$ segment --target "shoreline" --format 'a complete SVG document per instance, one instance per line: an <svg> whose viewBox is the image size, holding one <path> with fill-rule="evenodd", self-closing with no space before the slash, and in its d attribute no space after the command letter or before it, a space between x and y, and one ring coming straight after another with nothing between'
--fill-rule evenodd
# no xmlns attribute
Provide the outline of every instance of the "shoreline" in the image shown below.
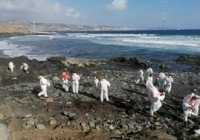
<svg viewBox="0 0 200 140"><path fill-rule="evenodd" d="M104 53L99 53L98 50L101 50L101 44L99 45L91 43L90 45L84 44L83 45L83 47L79 44L79 40L74 42L78 42L78 43L74 43L68 45L67 43L61 40L57 40L61 42L61 44L57 45L52 45L47 43L51 41L51 37L48 38L50 39L45 40L44 47L42 45L41 48L45 48L40 52L44 53L40 59L43 60L47 59L49 57L54 57L54 54L59 54L69 56L71 56L75 58L78 57L79 59L83 59L88 58L91 60L95 58L100 60L103 59L107 59L105 60L112 59L113 56L114 57L126 56L126 58L132 57L132 58L136 57L140 59L144 59L148 60L157 65L166 65L163 67L169 67L167 68L171 71L191 71L192 69L190 63L194 63L192 62L182 62L186 60L184 60L177 61L181 56L185 57L184 59L188 56L197 56L198 58L198 54L194 52L181 52L170 50L161 50L162 46L158 49L153 49L146 47L137 47L137 45L130 47L125 45L123 46L117 45L109 45L105 51L101 51ZM2 48L6 48L7 45L9 49L4 53L6 53L4 57L7 57L7 55L13 55L15 56L13 57L18 57L18 55L29 55L29 59L39 58L40 56L41 55L36 52L40 51L40 44L42 42L38 42L28 43L25 41L21 43L23 44L17 43L15 45L15 41L17 42L17 38L16 40L11 40L7 39L9 40L2 43ZM60 47L62 46L64 47L57 50L61 50L63 49L63 53L58 51L54 50L56 47ZM12 47L15 48L16 52L17 55L14 55L13 51L12 52ZM92 51L82 51L85 46L86 50L92 49ZM30 47L30 45L35 43L35 46L33 46L33 53L32 51L32 47ZM77 53L76 50L76 46L77 48L82 53ZM94 46L97 45L97 48L92 48L90 47L94 45ZM57 39L56 41L52 41L52 44L56 44ZM119 49L121 51L115 51L115 50ZM112 56L111 58L109 54L110 54L111 52ZM123 49L124 46L126 47L124 51ZM155 68L159 70L158 66ZM23 45L24 42L27 45ZM50 48L48 53L48 47ZM80 43L85 43L83 42L80 41ZM26 47L28 48L26 51ZM112 53L112 51L114 51L113 54ZM30 35L32 34L27 34ZM67 41L69 40L64 40Z"/></svg>
<svg viewBox="0 0 200 140"><path fill-rule="evenodd" d="M200 55L194 55L182 54L178 56L177 57L176 59L168 60L164 60L144 58L139 56L132 57L126 56L128 57L122 57L104 58L97 58L99 59L92 58L88 58L82 57L84 58L78 57L73 57L57 56L47 57L47 58L40 60L41 59L30 58L27 56L22 55L22 56L13 57L3 54L3 51L0 51L0 60L3 59L7 60L11 60L15 61L15 59L21 59L22 62L23 58L25 61L32 61L45 62L52 59L58 59L57 62L60 58L61 60L63 59L67 60L73 64L83 63L102 62L115 62L119 64L126 65L129 67L131 67L131 65L136 65L133 63L142 63L145 65L153 67L156 71L176 72L198 72L198 69L200 69Z"/></svg>

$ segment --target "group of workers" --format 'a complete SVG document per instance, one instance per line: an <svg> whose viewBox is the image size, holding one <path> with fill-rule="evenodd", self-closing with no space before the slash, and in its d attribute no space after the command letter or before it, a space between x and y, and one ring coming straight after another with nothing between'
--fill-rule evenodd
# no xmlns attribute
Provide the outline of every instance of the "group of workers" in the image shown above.
<svg viewBox="0 0 200 140"><path fill-rule="evenodd" d="M77 73L73 73L71 77L70 76L69 72L64 71L61 76L62 83L62 87L65 92L69 92L70 84L70 79L71 81L72 92L75 94L78 94L79 92L79 81L81 76L78 74ZM96 88L100 89L100 98L101 102L103 102L105 98L107 102L108 100L109 102L108 89L111 85L110 86L110 82L103 78L99 79L97 79L96 76L94 80L95 86ZM50 85L50 81L43 76L39 76L38 79L39 77L41 91L38 94L39 98L41 96L48 97L47 90L47 89ZM19 68L22 70L26 73L29 73L29 65L26 63L22 63L21 67ZM8 63L8 68L12 74L14 71L15 66L13 62L12 61Z"/></svg>
<svg viewBox="0 0 200 140"><path fill-rule="evenodd" d="M147 88L148 96L149 100L151 104L150 109L150 115L153 116L155 112L156 112L160 109L165 98L165 94L168 93L172 92L171 91L173 80L174 79L170 76L166 76L165 73L161 72L154 82L153 74L153 70L152 68L148 68L145 72L142 70L139 71L138 74L139 77L138 78L136 81L137 84L142 83L140 84L145 84L146 90Z"/></svg>
<svg viewBox="0 0 200 140"><path fill-rule="evenodd" d="M145 72L142 70L141 69L138 73L138 78L135 82L138 84L140 83L145 84L146 89L147 89L149 101L151 105L150 108L150 115L153 116L155 112L157 112L162 106L162 104L165 98L166 94L170 94L172 88L172 84L174 81L172 77L173 76L167 76L165 73L161 72L155 80L154 82L153 77L153 70L152 68L148 68ZM184 98L182 102L182 106L184 115L184 121L187 122L188 122L188 117L194 116L198 116L199 110L200 100L200 96L197 95L193 93L191 93Z"/></svg>
<svg viewBox="0 0 200 140"><path fill-rule="evenodd" d="M146 71L142 70L143 69L139 70L137 79L135 81L136 84L142 84L146 87L150 104L150 115L153 116L155 112L156 112L161 108L166 95L171 93L172 85L174 81L175 80L171 77L173 76L168 76L164 73L163 72L159 73L158 77L154 80L154 73L152 68L148 68ZM194 116L198 116L200 101L200 96L197 95L193 93L192 93L188 95L183 99L182 106L184 114L184 121L187 122L189 117L193 115ZM72 73L71 77L69 73L69 72L64 71L61 76L62 86L62 87L65 92L69 92L70 85L72 87L72 91L75 95L79 93L79 82L81 77L80 75L76 73ZM111 85L109 81L104 78L97 78L95 75L94 80L94 84L96 88L100 93L100 101L104 103L104 99L109 102L109 96L108 91ZM50 83L48 79L47 79L43 76L39 76L41 90L38 94L39 98L41 96L48 97L47 91L47 87L49 87ZM29 73L29 65L26 63L22 63L20 69L24 71L25 73ZM9 62L8 67L8 68L11 72L15 72L14 71L15 66L13 62Z"/></svg>
<svg viewBox="0 0 200 140"><path fill-rule="evenodd" d="M79 92L79 81L81 76L79 74L75 73L74 72L70 78L70 76L69 72L63 72L61 76L62 84L62 88L63 88L65 92L69 92L70 84L70 79L71 81L72 92L75 94L78 94ZM110 82L103 78L101 79L100 80L95 77L94 81L96 89L100 89L100 98L101 102L103 102L105 98L107 102L108 100L109 102L108 89L111 85L110 86ZM47 92L47 87L50 86L50 82L42 76L39 76L40 81L41 91L38 95L38 96L42 96L43 95L44 97L48 97Z"/></svg>
<svg viewBox="0 0 200 140"><path fill-rule="evenodd" d="M26 63L22 63L20 67L20 69L24 71L25 73L29 73L29 65ZM15 68L15 66L13 62L11 60L8 64L8 69L11 70L9 71L13 73Z"/></svg>

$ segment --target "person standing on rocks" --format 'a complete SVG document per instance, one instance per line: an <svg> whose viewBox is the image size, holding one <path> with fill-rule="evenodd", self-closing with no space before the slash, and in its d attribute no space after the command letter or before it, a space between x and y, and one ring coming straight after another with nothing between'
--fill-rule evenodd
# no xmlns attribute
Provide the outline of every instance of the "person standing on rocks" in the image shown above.
<svg viewBox="0 0 200 140"><path fill-rule="evenodd" d="M48 97L47 92L47 87L51 86L50 85L50 82L45 78L42 76L37 77L39 78L40 82L41 92L37 95L40 97L41 96Z"/></svg>
<svg viewBox="0 0 200 140"><path fill-rule="evenodd" d="M63 72L62 75L62 86L66 93L67 92L69 91L69 83L70 77L69 72Z"/></svg>
<svg viewBox="0 0 200 140"><path fill-rule="evenodd" d="M101 88L100 99L103 104L104 98L107 100L105 101L109 101L108 91L108 87L109 89L111 85L110 82L105 79L101 79L100 82L100 90Z"/></svg>
<svg viewBox="0 0 200 140"><path fill-rule="evenodd" d="M96 89L97 88L99 87L99 80L95 75L94 81Z"/></svg>
<svg viewBox="0 0 200 140"><path fill-rule="evenodd" d="M21 67L19 68L22 70L26 73L29 73L29 65L26 63L22 63Z"/></svg>
<svg viewBox="0 0 200 140"><path fill-rule="evenodd" d="M12 74L14 71L15 65L14 64L11 60L8 64L8 68L11 72Z"/></svg>
<svg viewBox="0 0 200 140"><path fill-rule="evenodd" d="M144 78L145 82L145 84L147 80L150 75L154 76L153 75L153 73L154 73L152 68L151 67L147 69L144 76L146 76Z"/></svg>
<svg viewBox="0 0 200 140"><path fill-rule="evenodd" d="M80 75L76 74L78 73L73 73L72 76L72 89L73 93L78 94L79 92L79 85Z"/></svg>
<svg viewBox="0 0 200 140"><path fill-rule="evenodd" d="M138 74L138 78L135 82L137 83L135 84L143 83L144 81L144 72L141 68L141 70L139 70Z"/></svg>
<svg viewBox="0 0 200 140"><path fill-rule="evenodd" d="M172 85L172 84L174 81L173 77L171 76L170 76L166 78L166 84L165 89L166 93L169 93L167 94L171 93Z"/></svg>
<svg viewBox="0 0 200 140"><path fill-rule="evenodd" d="M183 100L183 104L182 104L184 115L184 121L186 122L188 121L188 117L193 116L191 115L196 116L198 116L199 112L200 98L200 96L193 94L195 93L190 93L192 94L186 96Z"/></svg>
<svg viewBox="0 0 200 140"><path fill-rule="evenodd" d="M150 115L153 116L155 112L157 112L162 106L162 101L163 101L165 97L165 93L163 92L161 92L154 86L151 78L148 78L146 83L146 87L148 92L148 96L151 104L150 109Z"/></svg>
<svg viewBox="0 0 200 140"><path fill-rule="evenodd" d="M159 75L156 81L157 83L157 84L159 91L165 91L165 88L167 83L166 78L167 78L165 74L166 73L161 72L160 74L159 72Z"/></svg>
<svg viewBox="0 0 200 140"><path fill-rule="evenodd" d="M153 75L151 74L147 77L146 78L146 83L145 84L147 88L148 81L149 82L153 83Z"/></svg>

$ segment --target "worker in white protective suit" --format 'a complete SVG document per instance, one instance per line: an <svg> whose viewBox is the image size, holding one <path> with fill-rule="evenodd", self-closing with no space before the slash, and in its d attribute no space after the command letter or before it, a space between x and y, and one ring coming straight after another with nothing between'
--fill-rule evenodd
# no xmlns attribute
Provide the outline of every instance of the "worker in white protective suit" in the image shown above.
<svg viewBox="0 0 200 140"><path fill-rule="evenodd" d="M148 81L149 82L153 83L153 75L151 74L149 74L147 78L146 76L146 80L145 84L146 86Z"/></svg>
<svg viewBox="0 0 200 140"><path fill-rule="evenodd" d="M11 60L8 64L8 68L13 74L15 66L13 62Z"/></svg>
<svg viewBox="0 0 200 140"><path fill-rule="evenodd" d="M19 68L22 70L26 73L29 73L29 65L26 63L22 63L21 67Z"/></svg>
<svg viewBox="0 0 200 140"><path fill-rule="evenodd" d="M111 85L110 82L105 79L101 79L103 80L100 80L100 91L101 89L100 98L101 102L105 101L104 100L105 97L106 101L110 101L109 100L108 90Z"/></svg>
<svg viewBox="0 0 200 140"><path fill-rule="evenodd" d="M47 86L48 88L50 86L50 82L45 78L43 76L39 76L40 83L41 91L38 95L40 97L41 96L48 97L47 92Z"/></svg>
<svg viewBox="0 0 200 140"><path fill-rule="evenodd" d="M148 92L148 96L151 104L150 109L150 115L153 116L155 112L156 112L160 109L162 105L162 101L163 101L165 97L165 93L163 92L161 92L153 85L152 80L151 78L148 78L146 83L146 87Z"/></svg>
<svg viewBox="0 0 200 140"><path fill-rule="evenodd" d="M145 71L144 78L145 84L147 80L150 75L154 76L153 75L153 73L154 73L152 68L151 67L149 68Z"/></svg>
<svg viewBox="0 0 200 140"><path fill-rule="evenodd" d="M188 121L188 117L193 116L191 115L196 116L198 116L199 112L200 98L200 96L193 94L195 93L190 93L192 94L186 96L183 100L183 104L182 104L184 115L184 121L186 122Z"/></svg>
<svg viewBox="0 0 200 140"><path fill-rule="evenodd" d="M166 73L161 72L160 74L159 72L159 75L157 79L157 82L158 88L160 91L164 91L167 83L166 78L167 78L165 74Z"/></svg>
<svg viewBox="0 0 200 140"><path fill-rule="evenodd" d="M63 72L62 75L62 86L66 93L67 92L69 91L69 84L70 76L68 72Z"/></svg>
<svg viewBox="0 0 200 140"><path fill-rule="evenodd" d="M141 70L139 70L138 74L138 78L135 82L137 83L135 84L143 83L144 81L144 72L141 68Z"/></svg>
<svg viewBox="0 0 200 140"><path fill-rule="evenodd" d="M98 88L99 86L99 80L95 75L94 81L95 87Z"/></svg>
<svg viewBox="0 0 200 140"><path fill-rule="evenodd" d="M170 92L171 94L172 84L174 81L173 77L171 76L167 77L166 79L165 92L169 94Z"/></svg>
<svg viewBox="0 0 200 140"><path fill-rule="evenodd" d="M74 93L78 94L79 90L79 83L80 77L77 73L73 73L72 76L72 89L73 93Z"/></svg>

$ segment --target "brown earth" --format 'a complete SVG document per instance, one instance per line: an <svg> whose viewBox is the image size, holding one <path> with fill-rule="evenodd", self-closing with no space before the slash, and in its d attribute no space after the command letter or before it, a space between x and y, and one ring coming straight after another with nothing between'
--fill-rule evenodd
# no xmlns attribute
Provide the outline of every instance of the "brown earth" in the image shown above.
<svg viewBox="0 0 200 140"><path fill-rule="evenodd" d="M12 140L108 140L108 138L101 132L89 132L85 133L78 130L74 130L66 128L58 128L60 129L51 130L53 129L37 130L28 130L16 131L12 131Z"/></svg>
<svg viewBox="0 0 200 140"><path fill-rule="evenodd" d="M8 24L4 23L0 23L0 33L30 33L30 30L24 25L16 24L12 24L6 23Z"/></svg>

